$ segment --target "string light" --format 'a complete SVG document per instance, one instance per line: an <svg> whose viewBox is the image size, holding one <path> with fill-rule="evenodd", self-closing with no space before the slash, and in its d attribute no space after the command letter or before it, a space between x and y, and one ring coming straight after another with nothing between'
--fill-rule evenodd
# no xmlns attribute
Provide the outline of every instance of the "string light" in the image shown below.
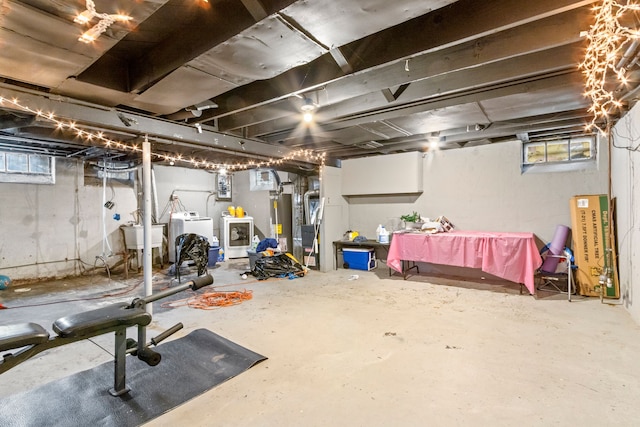
<svg viewBox="0 0 640 427"><path fill-rule="evenodd" d="M125 22L133 18L129 16L120 14L114 14L98 13L96 10L94 0L86 0L86 10L76 16L74 22L85 25L92 21L95 18L100 18L99 22L81 35L78 40L87 43L93 42L110 26L116 21Z"/></svg>
<svg viewBox="0 0 640 427"><path fill-rule="evenodd" d="M591 122L587 127L587 131L596 128L605 134L610 113L620 108L622 104L615 96L613 92L606 88L614 76L621 84L626 84L626 69L623 64L619 67L621 59L621 51L624 45L631 40L637 39L640 35L638 30L631 29L621 24L621 20L627 12L640 10L640 5L634 3L622 4L615 0L603 0L601 4L594 7L595 15L595 22L588 31L581 33L589 42L584 59L579 66L583 71L585 82L585 97L590 98L592 104L588 111L593 115Z"/></svg>
<svg viewBox="0 0 640 427"><path fill-rule="evenodd" d="M253 159L246 162L224 163L210 162L205 159L185 158L180 154L150 153L156 159L167 162L171 165L179 162L195 168L216 170L237 171L259 168L267 168L282 165L290 161L303 161L309 163L319 163L321 168L325 165L326 153L319 153L309 149L298 149L280 158L268 158L257 160ZM16 108L35 115L39 118L54 124L59 131L69 131L74 133L80 138L88 142L100 142L107 148L125 152L142 153L142 148L135 144L128 144L108 138L101 132L94 132L82 129L73 121L59 118L53 113L34 109L21 103L17 98L8 99L0 96L0 104L10 104Z"/></svg>

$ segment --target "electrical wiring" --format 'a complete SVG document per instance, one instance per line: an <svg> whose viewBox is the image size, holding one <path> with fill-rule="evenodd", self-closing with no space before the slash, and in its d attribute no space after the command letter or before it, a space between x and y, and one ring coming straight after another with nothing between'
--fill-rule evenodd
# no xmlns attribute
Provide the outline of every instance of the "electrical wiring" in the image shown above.
<svg viewBox="0 0 640 427"><path fill-rule="evenodd" d="M224 288L239 285L236 283L229 283L231 284L217 286L211 291L203 293L193 293L188 297L177 300L164 302L160 306L164 308L173 308L186 306L193 308L198 308L204 310L210 310L222 307L227 307L233 305L237 305L252 298L253 290L235 291L222 291L218 288ZM258 283L257 279L249 281L243 281L244 285L251 283Z"/></svg>
<svg viewBox="0 0 640 427"><path fill-rule="evenodd" d="M207 292L200 294L195 294L183 299L162 303L160 307L167 308L175 308L183 306L206 310L237 305L245 301L252 299L253 290L245 290L240 291L234 290L225 291L217 290Z"/></svg>
<svg viewBox="0 0 640 427"><path fill-rule="evenodd" d="M624 149L630 151L640 151L640 140L623 135L619 132L617 127L612 127L613 132L610 132L616 137L612 139L612 147L619 149ZM628 135L637 135L638 133L631 127L632 123L629 117L625 115L624 122ZM616 145L616 139L624 140L628 141L628 145Z"/></svg>
<svg viewBox="0 0 640 427"><path fill-rule="evenodd" d="M107 272L107 274L110 281L111 279L111 274L109 266L104 256L96 256L94 263L94 272L97 268L96 264L98 260L101 260Z"/></svg>
<svg viewBox="0 0 640 427"><path fill-rule="evenodd" d="M223 291L218 288L238 286L241 283L233 283L231 284L216 286L213 291L206 292L201 294L194 294L189 297L182 299L163 303L160 307L167 308L175 308L183 306L205 310L209 310L241 304L241 303L252 299L253 291L244 289L243 291L231 290L227 291ZM243 285L254 283L263 283L260 280L242 281ZM274 278L274 280L287 280L287 278Z"/></svg>
<svg viewBox="0 0 640 427"><path fill-rule="evenodd" d="M220 291L208 292L194 297L188 300L186 305L192 308L196 308L205 310L209 310L221 307L226 307L240 304L245 301L252 299L252 290L244 290L242 291Z"/></svg>
<svg viewBox="0 0 640 427"><path fill-rule="evenodd" d="M15 309L45 306L74 302L90 301L121 296L125 295L130 293L140 286L144 282L140 281L129 287L121 291L117 292L104 294L97 296L93 297L77 298L62 300L40 303L31 304L27 304L19 306L5 306L5 309Z"/></svg>
<svg viewBox="0 0 640 427"><path fill-rule="evenodd" d="M111 180L107 182L111 191L111 196L108 201L109 202L113 202L113 199L114 201L116 195L114 185L113 187L113 183Z"/></svg>

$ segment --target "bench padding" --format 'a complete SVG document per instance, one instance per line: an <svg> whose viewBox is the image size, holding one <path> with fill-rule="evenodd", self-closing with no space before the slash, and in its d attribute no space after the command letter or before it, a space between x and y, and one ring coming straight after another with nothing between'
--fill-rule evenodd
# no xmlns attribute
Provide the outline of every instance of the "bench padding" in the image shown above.
<svg viewBox="0 0 640 427"><path fill-rule="evenodd" d="M4 326L0 326L0 352L21 347L38 344L45 342L49 339L49 333L41 326L35 323L25 323L21 324L17 324Z"/></svg>
<svg viewBox="0 0 640 427"><path fill-rule="evenodd" d="M120 327L127 327L136 325L145 326L149 324L152 319L151 315L141 308L128 308L130 304L124 303L118 303L109 306L60 318L53 323L53 329L60 337L79 338L85 336L89 337L116 330Z"/></svg>

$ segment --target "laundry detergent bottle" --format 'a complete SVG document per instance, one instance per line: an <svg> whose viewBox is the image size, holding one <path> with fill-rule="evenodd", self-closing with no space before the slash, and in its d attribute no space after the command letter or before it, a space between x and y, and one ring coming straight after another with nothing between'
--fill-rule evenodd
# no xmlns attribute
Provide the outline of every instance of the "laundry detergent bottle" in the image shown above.
<svg viewBox="0 0 640 427"><path fill-rule="evenodd" d="M385 244L389 243L389 232L384 228L386 227L382 226L380 232L378 242L381 243Z"/></svg>

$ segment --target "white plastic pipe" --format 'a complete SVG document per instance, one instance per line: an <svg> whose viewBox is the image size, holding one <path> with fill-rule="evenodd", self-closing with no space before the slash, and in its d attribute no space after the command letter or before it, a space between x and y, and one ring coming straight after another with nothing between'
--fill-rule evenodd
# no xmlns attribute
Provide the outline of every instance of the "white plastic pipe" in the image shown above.
<svg viewBox="0 0 640 427"><path fill-rule="evenodd" d="M103 173L103 181L102 185L103 189L102 200L101 213L102 213L101 217L102 221L102 251L101 255L106 264L106 241L107 237L106 228L106 217L105 212L106 206L105 208L106 200L106 181L107 173L106 158L103 159L104 164Z"/></svg>
<svg viewBox="0 0 640 427"><path fill-rule="evenodd" d="M156 223L160 223L159 213L159 209L157 192L155 172L151 166L151 184L152 188L153 206L153 210L152 215L153 213L154 218L156 218ZM162 251L162 247L160 250Z"/></svg>
<svg viewBox="0 0 640 427"><path fill-rule="evenodd" d="M152 214L151 193L151 148L146 134L142 145L143 149L143 160L142 164L143 168L143 232L144 239L143 252L143 268L145 296L152 295L152 223L151 218ZM152 304L146 304L146 311L152 315Z"/></svg>

